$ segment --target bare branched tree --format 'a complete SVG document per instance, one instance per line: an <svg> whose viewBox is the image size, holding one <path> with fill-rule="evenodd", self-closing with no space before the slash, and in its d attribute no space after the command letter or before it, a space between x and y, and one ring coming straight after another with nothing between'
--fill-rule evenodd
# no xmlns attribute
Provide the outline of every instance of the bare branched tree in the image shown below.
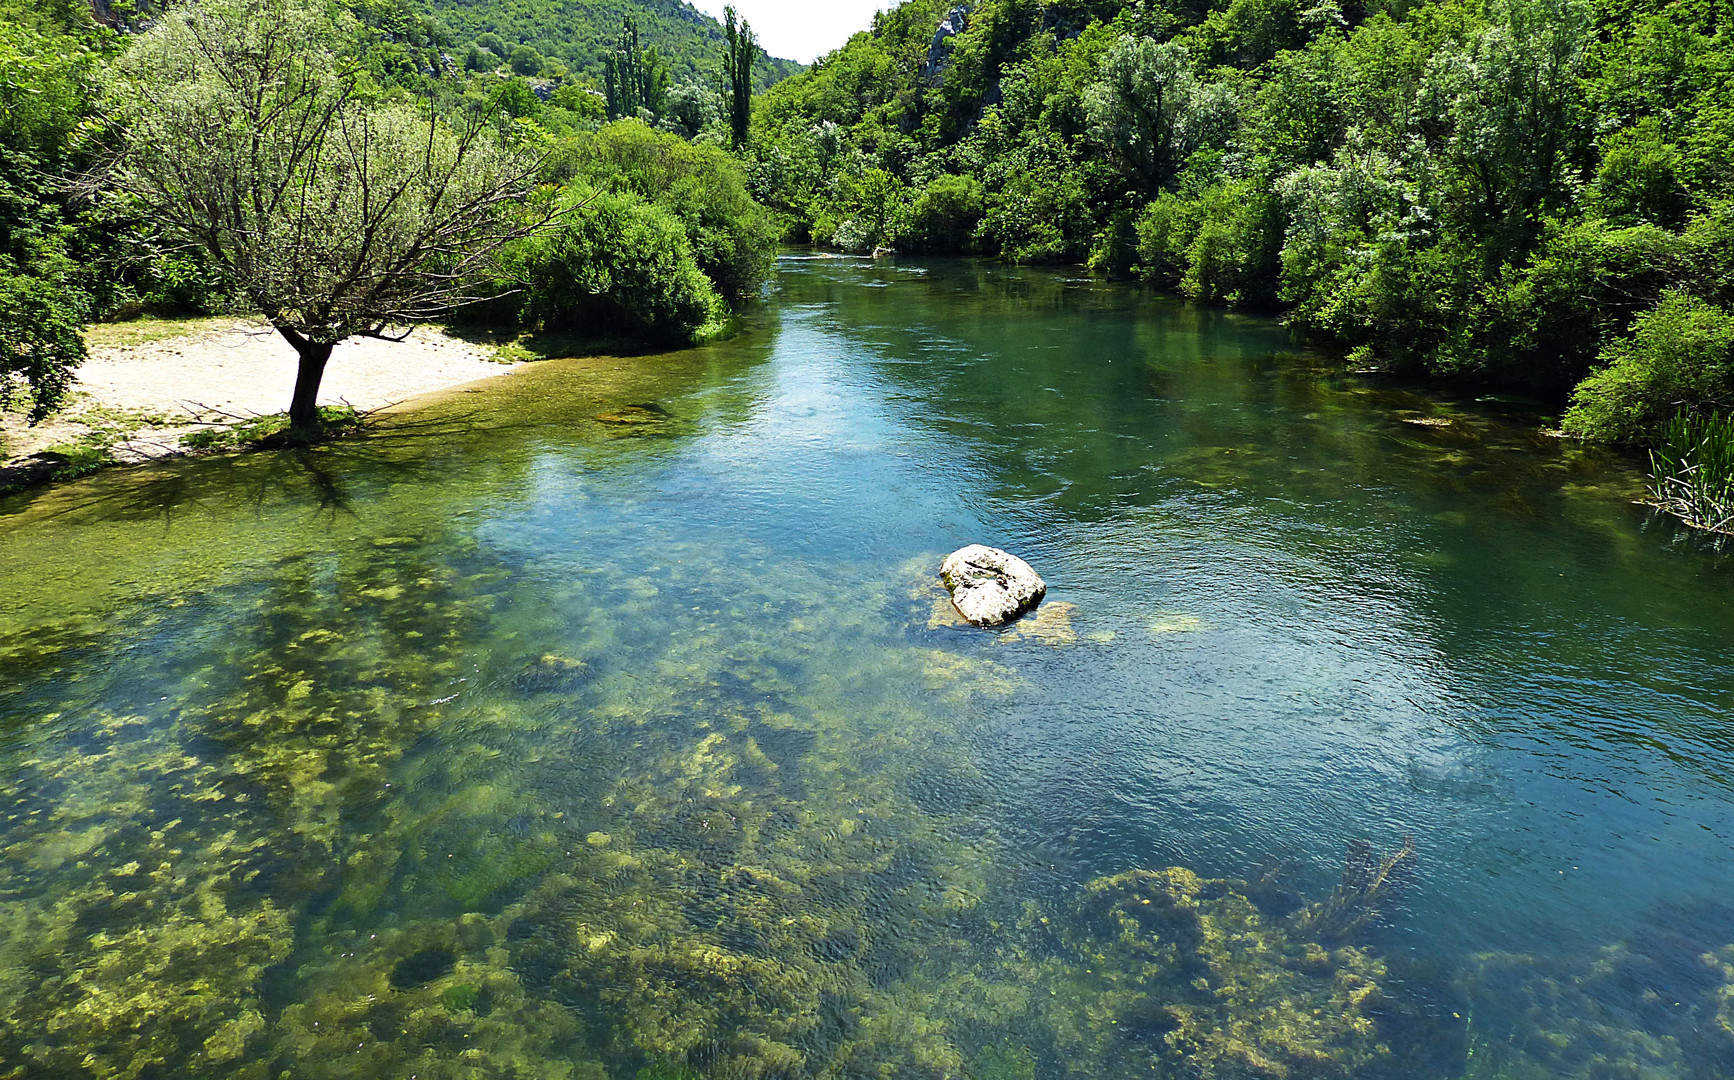
<svg viewBox="0 0 1734 1080"><path fill-rule="evenodd" d="M125 192L169 237L202 250L298 353L299 368L289 415L293 433L316 432L318 387L335 345L354 336L380 337L482 298L474 293L502 246L552 223L557 213L551 193L537 190L542 157L513 141L490 114L450 124L412 104L383 104L369 98L359 69L344 56L357 31L346 16L315 0L193 0L172 10L116 63L109 95L118 135L116 153L91 184Z"/></svg>

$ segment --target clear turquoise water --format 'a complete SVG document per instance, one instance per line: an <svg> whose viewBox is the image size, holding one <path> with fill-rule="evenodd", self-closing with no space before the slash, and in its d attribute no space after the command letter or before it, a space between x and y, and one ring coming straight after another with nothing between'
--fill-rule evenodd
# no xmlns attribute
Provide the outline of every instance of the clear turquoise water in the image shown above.
<svg viewBox="0 0 1734 1080"><path fill-rule="evenodd" d="M332 447L114 471L0 505L0 1000L0 1077L117 1076L1734 1076L1733 562L1644 512L1631 463L1559 444L1516 405L1432 400L1351 377L1297 349L1280 327L1050 272L789 258L759 324L733 342L667 357L549 362ZM951 625L934 578L944 552L979 540L1024 554L1051 585L1035 625L996 634ZM1333 889L1353 840L1392 853L1415 842L1368 924L1336 935L1304 918Z"/></svg>

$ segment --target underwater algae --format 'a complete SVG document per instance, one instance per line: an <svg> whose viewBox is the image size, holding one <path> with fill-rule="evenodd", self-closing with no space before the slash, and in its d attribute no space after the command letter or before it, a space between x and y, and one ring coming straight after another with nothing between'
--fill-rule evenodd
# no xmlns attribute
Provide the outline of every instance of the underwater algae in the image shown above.
<svg viewBox="0 0 1734 1080"><path fill-rule="evenodd" d="M149 626L164 650L150 675L174 692L129 713L94 705L112 695L88 685L92 709L42 719L9 775L0 886L0 992L17 1005L0 1017L0 1077L718 1077L1353 1076L1394 1057L1371 1014L1384 970L1371 953L1306 943L1247 899L1252 887L1165 869L1098 879L1069 897L1034 896L994 862L994 836L919 794L933 777L987 792L957 727L966 715L1016 693L1020 677L995 654L879 633L879 612L921 608L905 578L871 584L844 605L820 574L787 565L731 602L764 617L742 620L699 602L719 573L696 546L651 583L629 572L553 589L450 554L434 561L421 546L392 545L365 559L287 559L225 600L254 613L222 635L184 635L171 612ZM680 613L675 633L635 639L630 623L648 602ZM559 652L528 630L567 613ZM95 650L118 647L131 631L119 622L93 634Z"/></svg>
<svg viewBox="0 0 1734 1080"><path fill-rule="evenodd" d="M1034 965L1039 983L1050 989L1049 1006L1041 1015L1074 1075L1245 1076L1352 1076L1396 1073L1392 1050L1381 1039L1373 1010L1390 1004L1380 984L1387 972L1382 962L1369 953L1347 946L1332 950L1290 934L1281 921L1267 916L1247 897L1248 883L1202 879L1185 869L1135 871L1088 882L1067 918L1036 917L1053 932L1058 946L1050 957Z"/></svg>
<svg viewBox="0 0 1734 1080"><path fill-rule="evenodd" d="M170 576L116 575L151 586L106 613L0 639L0 663L19 678L0 695L0 1077L281 1078L886 1078L1005 1080L1139 1076L1179 1080L1460 1076L1704 1079L1734 1075L1725 1048L1734 1019L1734 956L1709 944L1691 954L1691 996L1630 1002L1629 987L1679 988L1673 976L1633 980L1635 944L1585 960L1503 954L1475 958L1437 1022L1416 1014L1398 958L1380 955L1355 891L1309 906L1260 882L1207 877L1154 857L1039 874L997 834L1001 790L970 735L990 716L1011 718L1042 668L1110 654L1097 630L1120 624L1117 647L1191 644L1222 623L1221 611L1150 608L1120 622L1055 600L1035 619L996 636L956 628L934 604L936 554L874 581L694 524L613 518L613 503L657 497L606 451L574 452L564 428L460 461L446 437L370 438L325 452L320 527L364 534L356 547L205 574L175 595ZM671 460L699 410L658 384L568 407L589 439ZM1341 500L1338 475L1269 450L1250 432L1223 432L1166 468L1229 492L1275 476L1290 490ZM1534 464L1460 476L1453 433L1403 423L1439 487L1514 486ZM483 468L507 519L488 534L443 474ZM281 517L179 511L211 546L279 526ZM1392 468L1387 434L1338 440L1368 477ZM410 513L365 480L388 451ZM536 498L565 528L525 539ZM258 457L260 503L277 476ZM545 393L527 377L495 394ZM675 415L619 405L662 399Z"/></svg>
<svg viewBox="0 0 1734 1080"><path fill-rule="evenodd" d="M1607 1078L1611 1080L1708 1080L1734 1074L1734 946L1705 948L1703 931L1686 915L1674 928L1654 928L1584 956L1550 957L1494 952L1470 958L1460 976L1474 1026L1470 1076Z"/></svg>

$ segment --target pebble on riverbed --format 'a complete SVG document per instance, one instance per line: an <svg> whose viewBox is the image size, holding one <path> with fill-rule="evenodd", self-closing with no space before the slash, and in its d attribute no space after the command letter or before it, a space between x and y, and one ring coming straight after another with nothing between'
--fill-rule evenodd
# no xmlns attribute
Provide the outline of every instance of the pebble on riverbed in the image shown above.
<svg viewBox="0 0 1734 1080"><path fill-rule="evenodd" d="M941 579L951 593L952 604L963 618L976 626L991 627L1003 625L1036 608L1046 594L1046 584L1027 562L1002 550L979 545L970 545L949 555L941 566Z"/></svg>

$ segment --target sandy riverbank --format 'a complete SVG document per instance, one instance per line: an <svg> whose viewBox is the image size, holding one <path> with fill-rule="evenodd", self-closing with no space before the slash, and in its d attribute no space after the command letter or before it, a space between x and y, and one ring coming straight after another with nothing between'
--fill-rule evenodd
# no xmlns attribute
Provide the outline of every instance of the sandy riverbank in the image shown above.
<svg viewBox="0 0 1734 1080"><path fill-rule="evenodd" d="M96 326L89 332L90 357L81 368L73 399L61 413L33 427L14 415L0 416L0 483L43 468L43 455L70 446L104 446L116 461L136 461L180 452L182 435L211 426L284 411L290 401L297 364L293 350L264 324L227 318L170 323L148 321ZM521 365L498 361L494 348L461 340L432 327L422 327L402 342L355 339L336 348L321 389L321 405L349 405L364 411L396 406L419 396L510 373Z"/></svg>

